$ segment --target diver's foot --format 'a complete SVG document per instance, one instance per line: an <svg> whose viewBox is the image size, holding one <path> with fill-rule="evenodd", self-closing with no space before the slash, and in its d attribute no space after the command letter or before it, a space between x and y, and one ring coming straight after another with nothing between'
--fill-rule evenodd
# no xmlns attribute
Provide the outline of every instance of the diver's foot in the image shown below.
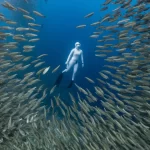
<svg viewBox="0 0 150 150"><path fill-rule="evenodd" d="M74 82L72 79L71 81L67 88L71 88Z"/></svg>
<svg viewBox="0 0 150 150"><path fill-rule="evenodd" d="M54 85L59 86L60 82L61 82L63 77L63 73L62 73L58 76L57 80L56 80Z"/></svg>

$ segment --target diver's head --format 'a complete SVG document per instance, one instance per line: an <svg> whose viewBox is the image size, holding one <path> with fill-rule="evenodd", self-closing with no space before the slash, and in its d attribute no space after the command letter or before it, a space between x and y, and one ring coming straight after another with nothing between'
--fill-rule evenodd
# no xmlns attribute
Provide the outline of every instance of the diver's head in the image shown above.
<svg viewBox="0 0 150 150"><path fill-rule="evenodd" d="M78 48L82 45L78 42L75 43L75 48L80 49Z"/></svg>

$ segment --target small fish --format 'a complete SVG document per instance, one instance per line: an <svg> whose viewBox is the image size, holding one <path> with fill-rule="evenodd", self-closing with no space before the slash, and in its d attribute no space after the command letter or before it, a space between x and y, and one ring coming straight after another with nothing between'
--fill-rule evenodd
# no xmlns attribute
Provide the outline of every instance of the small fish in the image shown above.
<svg viewBox="0 0 150 150"><path fill-rule="evenodd" d="M29 26L36 27L41 27L41 25L40 24L28 23Z"/></svg>
<svg viewBox="0 0 150 150"><path fill-rule="evenodd" d="M14 30L14 28L13 27L5 26L0 26L0 29L3 30Z"/></svg>
<svg viewBox="0 0 150 150"><path fill-rule="evenodd" d="M39 30L33 28L29 28L29 31L35 32L39 32Z"/></svg>
<svg viewBox="0 0 150 150"><path fill-rule="evenodd" d="M24 49L23 52L29 52L33 51L33 49Z"/></svg>
<svg viewBox="0 0 150 150"><path fill-rule="evenodd" d="M38 59L45 56L48 56L48 54L43 54L37 57Z"/></svg>
<svg viewBox="0 0 150 150"><path fill-rule="evenodd" d="M104 11L108 9L107 5L106 7L101 8L100 11Z"/></svg>
<svg viewBox="0 0 150 150"><path fill-rule="evenodd" d="M125 28L132 27L136 25L136 22L132 21L133 22L129 22L125 24L124 25Z"/></svg>
<svg viewBox="0 0 150 150"><path fill-rule="evenodd" d="M98 35L91 35L90 38L98 38L100 36Z"/></svg>
<svg viewBox="0 0 150 150"><path fill-rule="evenodd" d="M28 41L30 42L36 42L40 40L39 38L35 38L37 39L32 39Z"/></svg>
<svg viewBox="0 0 150 150"><path fill-rule="evenodd" d="M30 29L28 28L19 27L15 29L17 30L15 31L28 31Z"/></svg>
<svg viewBox="0 0 150 150"><path fill-rule="evenodd" d="M84 17L84 18L88 18L94 15L94 12L92 12L90 13L85 16Z"/></svg>
<svg viewBox="0 0 150 150"><path fill-rule="evenodd" d="M95 54L95 56L100 57L106 57L108 55L104 54Z"/></svg>
<svg viewBox="0 0 150 150"><path fill-rule="evenodd" d="M91 24L91 26L95 26L100 24L100 22L95 22Z"/></svg>
<svg viewBox="0 0 150 150"><path fill-rule="evenodd" d="M85 25L78 25L80 26L76 26L76 28L85 28L87 26Z"/></svg>
<svg viewBox="0 0 150 150"><path fill-rule="evenodd" d="M35 46L27 45L23 46L24 49L31 49L35 48Z"/></svg>
<svg viewBox="0 0 150 150"><path fill-rule="evenodd" d="M50 68L50 66L48 67L43 71L43 75L47 73Z"/></svg>
<svg viewBox="0 0 150 150"><path fill-rule="evenodd" d="M100 74L102 78L106 79L110 78L108 76L101 72L98 73Z"/></svg>
<svg viewBox="0 0 150 150"><path fill-rule="evenodd" d="M36 20L32 17L27 15L23 15L23 17L29 20L35 21Z"/></svg>
<svg viewBox="0 0 150 150"><path fill-rule="evenodd" d="M7 1L3 1L5 2L1 4L2 6L9 9L10 10L16 11L17 9L12 5L8 2Z"/></svg>
<svg viewBox="0 0 150 150"><path fill-rule="evenodd" d="M8 128L9 130L12 126L12 118L10 117L8 124Z"/></svg>
<svg viewBox="0 0 150 150"><path fill-rule="evenodd" d="M107 5L111 2L113 1L111 0L106 0L103 5Z"/></svg>
<svg viewBox="0 0 150 150"><path fill-rule="evenodd" d="M97 50L94 52L102 52L109 53L113 51L111 50Z"/></svg>
<svg viewBox="0 0 150 150"><path fill-rule="evenodd" d="M46 69L44 68L40 69L36 74L37 75L39 75Z"/></svg>
<svg viewBox="0 0 150 150"><path fill-rule="evenodd" d="M95 47L100 48L105 48L105 46L98 45Z"/></svg>
<svg viewBox="0 0 150 150"><path fill-rule="evenodd" d="M103 97L104 97L104 93L102 89L99 87L94 87L94 88L96 92L97 95L98 93L98 96Z"/></svg>
<svg viewBox="0 0 150 150"><path fill-rule="evenodd" d="M22 37L17 36L13 36L13 39L20 42L22 41L26 41L28 40Z"/></svg>
<svg viewBox="0 0 150 150"><path fill-rule="evenodd" d="M120 24L125 23L131 20L129 19L125 19L120 21L116 24Z"/></svg>
<svg viewBox="0 0 150 150"><path fill-rule="evenodd" d="M30 64L23 66L22 69L23 70L27 69L30 65Z"/></svg>
<svg viewBox="0 0 150 150"><path fill-rule="evenodd" d="M28 37L34 37L39 36L37 34L29 33L24 34Z"/></svg>
<svg viewBox="0 0 150 150"><path fill-rule="evenodd" d="M37 59L33 61L30 63L34 63L32 64L36 63L42 59Z"/></svg>
<svg viewBox="0 0 150 150"><path fill-rule="evenodd" d="M18 22L10 21L6 21L7 24L16 25L17 23Z"/></svg>
<svg viewBox="0 0 150 150"><path fill-rule="evenodd" d="M103 32L93 32L93 34L98 34L98 35L102 33Z"/></svg>
<svg viewBox="0 0 150 150"><path fill-rule="evenodd" d="M30 13L26 10L22 8L18 7L18 10L26 14L28 14Z"/></svg>
<svg viewBox="0 0 150 150"><path fill-rule="evenodd" d="M75 83L75 85L79 91L86 95L87 95L89 94L85 91L87 90L85 90L79 86Z"/></svg>
<svg viewBox="0 0 150 150"><path fill-rule="evenodd" d="M38 16L43 17L45 18L46 16L37 11L33 11L34 14Z"/></svg>
<svg viewBox="0 0 150 150"><path fill-rule="evenodd" d="M55 90L57 86L55 84L50 91L50 94L52 94Z"/></svg>
<svg viewBox="0 0 150 150"><path fill-rule="evenodd" d="M85 77L90 83L94 84L95 82L91 79L87 77Z"/></svg>
<svg viewBox="0 0 150 150"><path fill-rule="evenodd" d="M34 66L34 67L38 67L45 63L46 62L40 62L35 65Z"/></svg>
<svg viewBox="0 0 150 150"><path fill-rule="evenodd" d="M115 9L112 11L118 11L121 7L120 6Z"/></svg>
<svg viewBox="0 0 150 150"><path fill-rule="evenodd" d="M103 18L100 23L102 23L110 18L110 16L107 16Z"/></svg>
<svg viewBox="0 0 150 150"><path fill-rule="evenodd" d="M23 61L27 61L33 57L31 56L29 56L25 58L24 57Z"/></svg>
<svg viewBox="0 0 150 150"><path fill-rule="evenodd" d="M60 65L58 66L54 69L53 68L52 73L54 73L59 69Z"/></svg>

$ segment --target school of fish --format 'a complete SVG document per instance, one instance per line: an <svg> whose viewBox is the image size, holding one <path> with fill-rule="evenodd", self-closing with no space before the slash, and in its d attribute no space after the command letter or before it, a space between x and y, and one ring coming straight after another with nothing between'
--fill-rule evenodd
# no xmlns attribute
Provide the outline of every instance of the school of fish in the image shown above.
<svg viewBox="0 0 150 150"><path fill-rule="evenodd" d="M88 26L96 30L89 37L97 40L97 45L95 45L95 59L99 58L104 60L104 64L103 69L98 72L97 78L93 79L87 76L85 78L91 88L89 89L75 83L76 95L68 91L68 97L71 104L67 104L61 94L57 92L57 87L54 86L49 89L45 87L39 77L44 75L51 70L51 76L58 72L60 65L56 66L47 66L43 58L49 55L43 54L37 57L32 56L30 53L36 49L36 42L40 41L38 35L40 32L39 27L42 25L36 21L35 16L45 18L47 14L43 14L37 10L29 11L24 8L16 6L5 0L0 4L11 13L18 13L22 14L22 19L28 20L28 25L23 27L17 21L7 17L0 11L0 22L6 25L0 25L0 117L0 150L150 150L150 71L150 0L137 0L134 4L132 0L106 0L100 7L100 13L107 12L110 6L113 5L115 9L105 15L100 19L88 25L84 23L85 20L95 15L94 10L83 16L83 20L83 24L76 26L77 30L83 30ZM42 104L43 100L50 95L53 98L50 99L51 105L49 108ZM30 0L24 0L23 2L30 6ZM18 73L23 74L23 78L18 78ZM31 71L30 68L36 68ZM18 51L19 48L23 51Z"/></svg>

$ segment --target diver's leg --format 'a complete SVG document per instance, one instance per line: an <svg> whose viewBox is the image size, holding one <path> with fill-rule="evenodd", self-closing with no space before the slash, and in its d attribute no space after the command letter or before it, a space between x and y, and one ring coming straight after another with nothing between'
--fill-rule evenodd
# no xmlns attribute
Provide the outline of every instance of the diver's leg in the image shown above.
<svg viewBox="0 0 150 150"><path fill-rule="evenodd" d="M55 81L54 85L59 86L60 82L61 82L63 77L63 73L60 73L59 76L58 76L56 81Z"/></svg>
<svg viewBox="0 0 150 150"><path fill-rule="evenodd" d="M68 72L70 70L74 63L74 61L70 61L66 69L62 71L62 73L58 76L57 80L56 80L54 85L55 85L59 86L60 82L61 82L63 77L63 73Z"/></svg>
<svg viewBox="0 0 150 150"><path fill-rule="evenodd" d="M67 72L71 69L75 62L72 60L71 60L67 66L65 70L62 71L62 73Z"/></svg>
<svg viewBox="0 0 150 150"><path fill-rule="evenodd" d="M74 80L76 73L78 69L78 64L77 62L74 66L73 72L72 79L69 85L68 84L68 88L71 88L74 82Z"/></svg>
<svg viewBox="0 0 150 150"><path fill-rule="evenodd" d="M74 66L72 78L72 81L74 81L75 76L78 69L78 64L77 62Z"/></svg>

